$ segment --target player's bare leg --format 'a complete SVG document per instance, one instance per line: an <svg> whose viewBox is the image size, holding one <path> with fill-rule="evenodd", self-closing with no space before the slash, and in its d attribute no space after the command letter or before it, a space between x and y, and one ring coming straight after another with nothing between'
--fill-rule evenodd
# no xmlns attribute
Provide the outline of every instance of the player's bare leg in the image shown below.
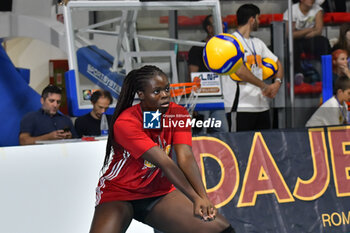
<svg viewBox="0 0 350 233"><path fill-rule="evenodd" d="M127 202L119 201L113 201L111 202L106 202L99 205L95 208L95 212L90 231L90 233L121 233L126 231L131 222L133 215L133 209L131 204Z"/></svg>

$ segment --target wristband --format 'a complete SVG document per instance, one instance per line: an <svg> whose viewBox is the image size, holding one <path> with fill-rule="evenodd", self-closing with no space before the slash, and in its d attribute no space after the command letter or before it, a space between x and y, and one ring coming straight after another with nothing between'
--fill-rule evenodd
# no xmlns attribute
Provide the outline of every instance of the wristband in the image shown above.
<svg viewBox="0 0 350 233"><path fill-rule="evenodd" d="M280 82L278 83L282 84L282 80L279 78L275 78L275 81Z"/></svg>

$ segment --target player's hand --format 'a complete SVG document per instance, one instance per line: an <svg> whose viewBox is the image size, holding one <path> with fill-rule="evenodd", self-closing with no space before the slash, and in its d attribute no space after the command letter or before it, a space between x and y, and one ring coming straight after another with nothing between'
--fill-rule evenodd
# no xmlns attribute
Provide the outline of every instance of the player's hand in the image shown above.
<svg viewBox="0 0 350 233"><path fill-rule="evenodd" d="M195 215L200 217L203 221L211 221L215 219L217 211L215 207L208 198L198 198L194 203L194 213Z"/></svg>

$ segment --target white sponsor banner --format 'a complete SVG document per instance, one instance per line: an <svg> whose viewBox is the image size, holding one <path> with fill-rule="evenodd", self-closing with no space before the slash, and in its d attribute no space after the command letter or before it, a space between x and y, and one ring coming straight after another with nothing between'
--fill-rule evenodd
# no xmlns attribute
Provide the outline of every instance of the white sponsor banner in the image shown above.
<svg viewBox="0 0 350 233"><path fill-rule="evenodd" d="M195 78L199 78L200 79L201 87L200 92L196 93L199 96L218 96L222 95L221 76L217 74L210 72L193 72L191 73L191 77L192 83Z"/></svg>

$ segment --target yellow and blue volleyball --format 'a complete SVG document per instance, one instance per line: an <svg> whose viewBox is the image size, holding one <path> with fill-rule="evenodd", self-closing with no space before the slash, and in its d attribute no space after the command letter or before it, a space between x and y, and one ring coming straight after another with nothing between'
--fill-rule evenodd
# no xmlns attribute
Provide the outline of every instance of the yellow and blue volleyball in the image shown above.
<svg viewBox="0 0 350 233"><path fill-rule="evenodd" d="M242 81L242 79L235 74L237 73L233 73L229 75L231 79L233 79L235 81ZM244 61L244 64L248 69L249 70L251 71L251 67L246 63Z"/></svg>
<svg viewBox="0 0 350 233"><path fill-rule="evenodd" d="M272 59L267 57L265 58L263 58L261 64L263 80L266 80L272 77L276 74L278 70L278 66L276 62ZM229 75L231 79L232 79L235 81L241 81L243 80L234 73L233 73ZM246 67L250 70L251 70L251 67L246 63L245 62Z"/></svg>
<svg viewBox="0 0 350 233"><path fill-rule="evenodd" d="M203 60L206 67L212 72L219 74L228 75L233 73L237 71L239 67L243 64L244 52L244 48L236 37L230 34L222 33L212 37L206 44L203 50Z"/></svg>
<svg viewBox="0 0 350 233"><path fill-rule="evenodd" d="M263 80L266 80L272 77L277 73L278 69L277 63L272 59L267 57L262 59L262 66Z"/></svg>

